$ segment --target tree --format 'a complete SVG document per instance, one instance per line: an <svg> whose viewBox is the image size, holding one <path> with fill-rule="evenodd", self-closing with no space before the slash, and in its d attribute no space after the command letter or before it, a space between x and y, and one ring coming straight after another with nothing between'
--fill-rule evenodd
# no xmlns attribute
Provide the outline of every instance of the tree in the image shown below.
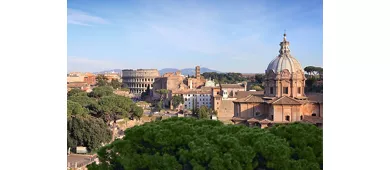
<svg viewBox="0 0 390 170"><path fill-rule="evenodd" d="M136 106L131 99L123 96L115 95L109 95L111 96L106 96L102 97L99 101L100 109L101 116L104 116L105 121L108 122L117 120L119 118L128 118L133 116L133 112ZM134 115L134 116L138 117L138 115Z"/></svg>
<svg viewBox="0 0 390 170"><path fill-rule="evenodd" d="M100 148L102 143L107 143L110 141L112 134L109 128L101 119L90 116L83 116L78 115L71 117L67 120L67 147L73 148L77 146L85 146L89 151L94 150Z"/></svg>
<svg viewBox="0 0 390 170"><path fill-rule="evenodd" d="M147 96L151 95L150 94L150 86L148 85L146 90L144 91L146 92L142 92L141 95L141 99L146 100Z"/></svg>
<svg viewBox="0 0 390 170"><path fill-rule="evenodd" d="M87 93L84 91L80 89L76 88L74 89L70 89L72 90L68 91L67 95L68 97L75 96L87 96Z"/></svg>
<svg viewBox="0 0 390 170"><path fill-rule="evenodd" d="M109 83L110 85L111 86L115 89L117 89L121 87L122 85L121 81L120 83L119 80L115 79L114 79Z"/></svg>
<svg viewBox="0 0 390 170"><path fill-rule="evenodd" d="M265 74L255 74L255 79L257 83L262 84L264 80L265 76Z"/></svg>
<svg viewBox="0 0 390 170"><path fill-rule="evenodd" d="M77 115L81 115L85 116L88 112L84 107L83 109L83 106L76 102L75 102L68 100L67 103L67 117L69 117Z"/></svg>
<svg viewBox="0 0 390 170"><path fill-rule="evenodd" d="M98 151L99 165L95 164L89 165L87 168L92 170L97 169L201 169L273 169L277 170L282 169L320 169L316 165L305 159L299 159L297 160L292 157L293 149L285 138L270 133L268 129L252 128L244 126L226 125L218 121L188 118L174 118L158 121L127 129L123 139L115 141L111 144L103 147ZM318 143L311 143L318 147Z"/></svg>
<svg viewBox="0 0 390 170"><path fill-rule="evenodd" d="M254 85L250 88L253 90L259 91L264 90L258 85Z"/></svg>
<svg viewBox="0 0 390 170"><path fill-rule="evenodd" d="M181 96L173 96L172 99L172 103L174 108L177 108L179 105L184 103L184 98Z"/></svg>
<svg viewBox="0 0 390 170"><path fill-rule="evenodd" d="M128 85L126 83L122 83L122 86L120 87L124 88L128 88Z"/></svg>
<svg viewBox="0 0 390 170"><path fill-rule="evenodd" d="M97 81L96 85L99 86L105 86L109 85L108 80L108 78L102 74L98 74L100 75L97 75L96 80Z"/></svg>
<svg viewBox="0 0 390 170"><path fill-rule="evenodd" d="M155 91L160 95L160 102L162 102L162 108L165 108L165 100L167 96L167 94L170 92L166 89L160 89Z"/></svg>
<svg viewBox="0 0 390 170"><path fill-rule="evenodd" d="M207 106L202 106L199 108L198 117L201 119L210 119L210 115L212 114L212 110L206 107Z"/></svg>
<svg viewBox="0 0 390 170"><path fill-rule="evenodd" d="M308 166L313 167L310 169L322 169L323 161L323 144L322 129L316 127L316 126L310 124L295 123L288 125L281 125L275 126L269 129L271 133L279 137L286 139L292 149L292 154L291 158L301 162L305 162Z"/></svg>
<svg viewBox="0 0 390 170"><path fill-rule="evenodd" d="M99 86L101 87L97 87L93 88L92 92L90 93L89 94L90 97L100 98L106 96L113 95L114 93L113 94L114 89L112 87L108 86Z"/></svg>
<svg viewBox="0 0 390 170"><path fill-rule="evenodd" d="M144 112L145 111L141 108L143 107L136 106L137 105L133 106L132 112L133 111L132 117L134 117L138 119L141 118Z"/></svg>
<svg viewBox="0 0 390 170"><path fill-rule="evenodd" d="M68 97L68 101L72 101L77 103L79 104L87 110L87 112L91 114L96 116L98 113L100 109L100 107L96 99L95 98L91 98L87 96L70 96L72 97Z"/></svg>

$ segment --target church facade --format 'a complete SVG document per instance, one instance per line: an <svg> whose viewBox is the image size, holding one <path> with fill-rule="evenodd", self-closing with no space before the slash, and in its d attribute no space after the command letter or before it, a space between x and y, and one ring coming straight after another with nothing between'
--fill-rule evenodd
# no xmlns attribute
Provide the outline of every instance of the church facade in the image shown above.
<svg viewBox="0 0 390 170"><path fill-rule="evenodd" d="M232 119L233 123L238 124L246 124L250 126L257 126L264 127L271 126L276 123L290 123L300 121L314 124L322 128L323 107L322 94L316 93L305 94L305 75L301 65L296 58L293 57L290 52L289 42L286 38L286 34L284 34L283 40L280 45L279 55L271 61L265 71L264 90L264 94L251 94L245 97L233 101L234 105L234 116Z"/></svg>

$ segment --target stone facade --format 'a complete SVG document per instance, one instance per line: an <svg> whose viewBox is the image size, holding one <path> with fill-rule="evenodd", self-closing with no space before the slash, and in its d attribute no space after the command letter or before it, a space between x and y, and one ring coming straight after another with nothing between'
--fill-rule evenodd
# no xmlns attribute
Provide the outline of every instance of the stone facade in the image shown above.
<svg viewBox="0 0 390 170"><path fill-rule="evenodd" d="M233 101L237 98L237 93L242 91L246 91L246 87L245 84L222 84L220 85L216 85L216 87L213 87L211 92L212 94L212 108L217 111L218 120L225 121L226 121L232 118L234 114L234 105Z"/></svg>
<svg viewBox="0 0 390 170"><path fill-rule="evenodd" d="M264 94L249 94L245 96L238 97L238 99L234 101L234 116L231 120L237 124L247 124L252 126L255 124L262 127L268 127L275 123L289 123L299 121L315 124L322 128L323 106L322 94L315 93L306 95L304 91L305 87L305 79L304 72L299 62L290 53L289 43L286 39L286 34L284 34L283 40L280 44L279 54L275 59L271 61L267 68L265 75L264 88Z"/></svg>
<svg viewBox="0 0 390 170"><path fill-rule="evenodd" d="M122 79L123 83L127 84L130 89L130 93L134 94L135 95L139 95L143 92L145 92L148 86L152 89L153 89L153 84L156 78L159 77L159 73L157 69L139 69L135 70L129 69L124 69L126 70L122 70Z"/></svg>

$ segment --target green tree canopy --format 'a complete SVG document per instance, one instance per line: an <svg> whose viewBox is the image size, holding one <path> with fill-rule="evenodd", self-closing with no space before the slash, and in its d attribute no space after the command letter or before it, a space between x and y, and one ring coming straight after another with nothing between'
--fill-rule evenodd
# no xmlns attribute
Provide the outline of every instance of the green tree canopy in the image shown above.
<svg viewBox="0 0 390 170"><path fill-rule="evenodd" d="M292 157L293 153L293 149L285 138L270 133L268 129L252 128L244 126L230 125L225 125L218 121L200 119L184 118L171 118L165 120L149 123L131 128L126 130L124 140L116 140L111 144L101 148L98 152L99 159L101 163L99 165L93 164L87 167L90 169L181 169L276 169L320 169L316 165L308 163L309 161L305 159L295 159ZM308 136L313 135L310 132Z"/></svg>
<svg viewBox="0 0 390 170"><path fill-rule="evenodd" d="M136 107L132 100L129 98L123 96L115 95L111 95L109 96L105 96L101 98L98 102L100 106L100 111L104 116L106 121L117 120L115 119L129 117L131 116L132 108Z"/></svg>
<svg viewBox="0 0 390 170"><path fill-rule="evenodd" d="M102 146L102 143L107 143L110 141L112 134L109 128L101 119L90 116L83 116L78 115L69 118L67 122L67 147L73 148L77 146L84 146L91 151L97 149Z"/></svg>
<svg viewBox="0 0 390 170"><path fill-rule="evenodd" d="M259 85L255 85L250 88L253 90L259 91L263 90Z"/></svg>
<svg viewBox="0 0 390 170"><path fill-rule="evenodd" d="M199 108L199 109L197 114L200 119L210 119L210 115L212 114L212 110L207 107L203 105Z"/></svg>
<svg viewBox="0 0 390 170"><path fill-rule="evenodd" d="M101 87L97 87L93 88L92 92L89 93L90 98L91 97L100 98L104 96L108 96L114 94L113 92L114 90L112 87L108 86L99 86Z"/></svg>
<svg viewBox="0 0 390 170"><path fill-rule="evenodd" d="M73 88L75 89L70 89L72 90L68 91L67 95L68 97L75 96L87 96L87 93L84 91L80 89L77 88Z"/></svg>
<svg viewBox="0 0 390 170"><path fill-rule="evenodd" d="M289 142L289 144L293 151L292 156L293 160L297 160L300 162L304 162L313 169L317 169L322 168L323 162L323 137L322 129L316 127L316 126L309 124L294 123L289 125L278 125L274 127L270 128L270 132L275 135L285 139Z"/></svg>
<svg viewBox="0 0 390 170"><path fill-rule="evenodd" d="M73 101L68 100L67 103L67 115L68 117L76 115L84 115L88 113L89 112L78 103Z"/></svg>
<svg viewBox="0 0 390 170"><path fill-rule="evenodd" d="M122 85L121 81L120 83L119 80L115 79L114 79L112 80L111 80L110 84L109 82L110 86L111 86L115 89L117 89L121 87Z"/></svg>
<svg viewBox="0 0 390 170"><path fill-rule="evenodd" d="M265 78L265 74L255 74L255 79L257 83L262 84Z"/></svg>
<svg viewBox="0 0 390 170"><path fill-rule="evenodd" d="M173 96L172 99L172 104L174 108L177 108L179 105L184 103L184 98L181 96Z"/></svg>
<svg viewBox="0 0 390 170"><path fill-rule="evenodd" d="M247 81L247 78L243 77L241 73L222 73L210 72L206 72L202 74L203 77L207 79L214 79L218 81L218 83L223 83L221 84L227 83L232 84L239 83L245 81Z"/></svg>

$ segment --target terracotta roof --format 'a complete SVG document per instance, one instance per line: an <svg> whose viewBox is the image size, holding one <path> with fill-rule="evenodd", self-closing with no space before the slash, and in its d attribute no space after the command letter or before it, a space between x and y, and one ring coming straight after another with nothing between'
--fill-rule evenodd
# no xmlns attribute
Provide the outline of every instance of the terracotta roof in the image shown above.
<svg viewBox="0 0 390 170"><path fill-rule="evenodd" d="M234 117L230 120L237 121L243 121L246 120L239 117Z"/></svg>
<svg viewBox="0 0 390 170"><path fill-rule="evenodd" d="M322 117L314 116L304 116L302 122L305 122L315 124L319 123L321 124L323 123L323 119Z"/></svg>
<svg viewBox="0 0 390 170"><path fill-rule="evenodd" d="M264 120L258 121L263 124L269 123L273 122L267 119L262 119Z"/></svg>
<svg viewBox="0 0 390 170"><path fill-rule="evenodd" d="M263 95L264 93L264 91L238 91L235 97L239 99L240 98L244 98L250 95Z"/></svg>
<svg viewBox="0 0 390 170"><path fill-rule="evenodd" d="M256 122L258 122L260 121L254 118L251 118L246 121L250 123Z"/></svg>
<svg viewBox="0 0 390 170"><path fill-rule="evenodd" d="M259 95L250 95L244 98L241 98L234 101L232 102L245 103L260 103L265 101L261 98L263 97Z"/></svg>
<svg viewBox="0 0 390 170"><path fill-rule="evenodd" d="M89 85L88 84L84 82L69 82L67 85L68 89L69 88L84 87Z"/></svg>
<svg viewBox="0 0 390 170"><path fill-rule="evenodd" d="M273 101L272 104L277 105L300 105L303 104L298 101L290 97L286 96L283 96Z"/></svg>
<svg viewBox="0 0 390 170"><path fill-rule="evenodd" d="M222 88L243 88L245 87L239 84L221 84Z"/></svg>

